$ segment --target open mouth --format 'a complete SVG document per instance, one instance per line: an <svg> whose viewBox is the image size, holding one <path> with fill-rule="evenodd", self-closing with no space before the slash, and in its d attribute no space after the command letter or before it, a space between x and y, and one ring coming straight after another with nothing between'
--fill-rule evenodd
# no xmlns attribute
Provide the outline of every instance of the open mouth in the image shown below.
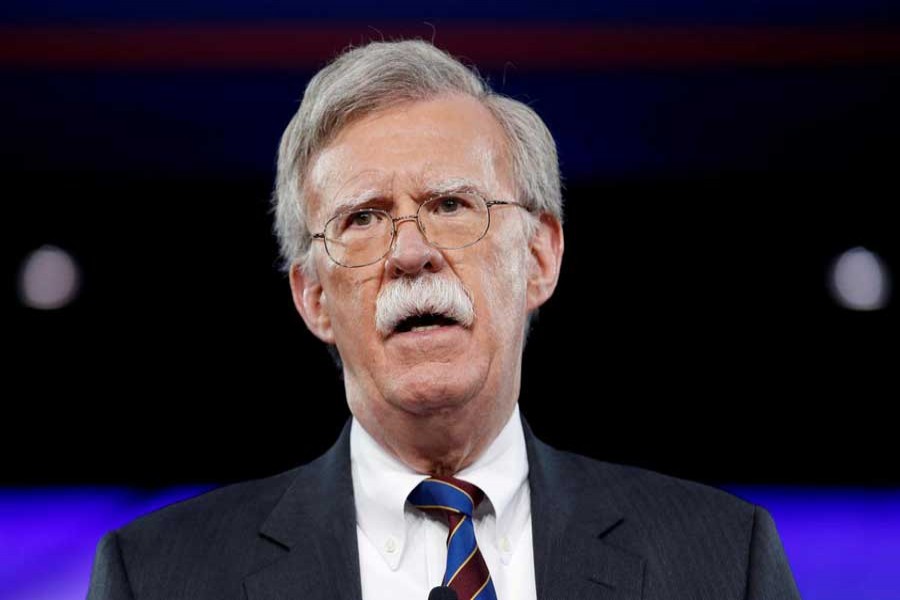
<svg viewBox="0 0 900 600"><path fill-rule="evenodd" d="M394 329L394 333L404 333L411 332L426 331L446 326L460 325L458 321L450 317L440 314L429 313L421 315L412 315L401 320Z"/></svg>

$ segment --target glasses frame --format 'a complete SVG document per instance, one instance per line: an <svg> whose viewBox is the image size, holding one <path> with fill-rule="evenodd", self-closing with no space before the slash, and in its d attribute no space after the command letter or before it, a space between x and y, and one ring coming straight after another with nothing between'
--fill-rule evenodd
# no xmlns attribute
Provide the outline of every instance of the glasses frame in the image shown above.
<svg viewBox="0 0 900 600"><path fill-rule="evenodd" d="M334 215L326 221L322 232L312 234L312 240L321 240L329 257L335 264L347 268L359 268L378 263L392 252L397 238L397 229L398 223L411 220L415 221L418 229L426 242L434 248L441 250L455 250L469 247L482 240L490 229L491 221L491 207L499 205L506 205L519 206L530 213L533 209L517 201L489 200L479 193L470 191L460 191L455 193L459 195L463 194L476 197L485 204L487 215L487 223L485 229L477 239L470 243L460 246L438 246L430 240L419 218L419 214L423 207L442 198L454 198L454 193L445 193L437 194L422 202L418 207L415 214L396 217L392 217L388 211L378 208L369 208L363 207L346 210ZM331 221L359 211L364 211L381 214L391 221L391 241L385 253L376 259L361 265L346 265L337 260L329 250L325 234Z"/></svg>

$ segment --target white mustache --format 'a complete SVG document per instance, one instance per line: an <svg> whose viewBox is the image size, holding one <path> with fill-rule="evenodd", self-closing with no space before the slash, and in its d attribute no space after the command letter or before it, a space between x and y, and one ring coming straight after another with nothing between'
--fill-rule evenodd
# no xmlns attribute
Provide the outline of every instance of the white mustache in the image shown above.
<svg viewBox="0 0 900 600"><path fill-rule="evenodd" d="M431 275L412 278L399 278L380 292L376 300L376 329L383 336L389 336L401 321L411 316L430 314L438 314L454 319L462 326L469 327L474 323L475 315L474 303L470 294L458 280Z"/></svg>

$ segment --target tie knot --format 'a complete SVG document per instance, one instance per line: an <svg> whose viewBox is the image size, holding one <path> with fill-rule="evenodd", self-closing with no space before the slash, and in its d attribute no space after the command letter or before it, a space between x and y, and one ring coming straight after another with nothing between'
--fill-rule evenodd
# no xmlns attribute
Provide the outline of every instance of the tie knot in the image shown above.
<svg viewBox="0 0 900 600"><path fill-rule="evenodd" d="M471 517L474 511L484 498L484 494L477 486L453 477L435 476L423 481L409 494L409 502L421 510L437 511L447 513L458 513Z"/></svg>

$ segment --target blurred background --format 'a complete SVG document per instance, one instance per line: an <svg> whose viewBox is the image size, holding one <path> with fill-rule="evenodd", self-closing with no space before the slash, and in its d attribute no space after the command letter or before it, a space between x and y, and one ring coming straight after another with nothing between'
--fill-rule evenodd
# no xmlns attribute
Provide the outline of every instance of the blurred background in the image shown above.
<svg viewBox="0 0 900 600"><path fill-rule="evenodd" d="M558 293L542 310L526 349L521 411L540 437L558 447L721 486L772 511L804 599L886 599L900 596L900 474L895 406L898 400L898 146L900 138L900 4L883 0L646 1L473 3L447 1L427 7L408 0L379 6L357 0L322 3L188 0L120 3L107 0L6 0L0 21L0 172L3 184L5 390L0 483L0 599L83 599L96 543L103 533L153 509L217 486L278 473L325 452L348 417L340 376L295 312L278 260L269 211L277 144L312 74L345 47L374 39L427 38L476 67L498 91L533 105L556 136L565 183L567 249Z"/></svg>

